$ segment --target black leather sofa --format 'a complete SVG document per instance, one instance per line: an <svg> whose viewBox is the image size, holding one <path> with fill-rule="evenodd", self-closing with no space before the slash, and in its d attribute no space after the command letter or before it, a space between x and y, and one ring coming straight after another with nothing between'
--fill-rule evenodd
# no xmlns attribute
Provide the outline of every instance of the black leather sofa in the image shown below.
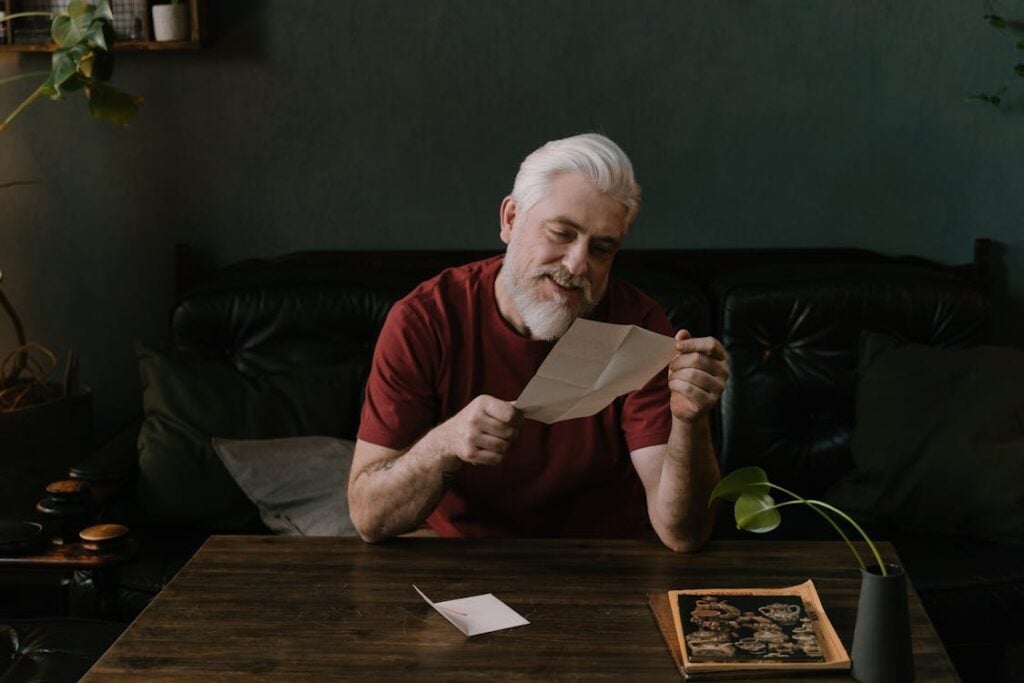
<svg viewBox="0 0 1024 683"><path fill-rule="evenodd" d="M0 619L0 681L11 683L26 681L71 682L79 680L88 670L100 654L111 646L124 629L124 625L116 622L93 619L51 618Z"/></svg>
<svg viewBox="0 0 1024 683"><path fill-rule="evenodd" d="M978 240L973 263L947 267L912 257L894 258L856 249L622 251L613 272L644 289L664 306L676 326L721 338L732 359L732 377L714 420L722 471L754 463L765 468L774 480L808 496L821 494L850 468L859 345L864 331L884 332L912 342L958 349L986 342L990 303L986 288L991 244ZM176 254L180 298L171 315L170 343L176 353L228 363L248 375L279 373L296 367L369 362L375 339L391 304L418 283L446 267L491 254L479 252L306 252L268 260L250 260L211 270L184 245ZM873 527L875 538L893 541L930 616L965 680L1010 681L1021 675L1024 601L1024 547L943 535L939 528L931 535ZM126 570L122 597L127 620L171 577L210 530L153 524L133 505L129 485L105 506L104 518L129 523L143 548L140 562ZM136 425L72 473L104 486L114 479L130 482L133 475ZM835 538L817 519L795 514L769 538ZM716 534L740 536L724 514Z"/></svg>

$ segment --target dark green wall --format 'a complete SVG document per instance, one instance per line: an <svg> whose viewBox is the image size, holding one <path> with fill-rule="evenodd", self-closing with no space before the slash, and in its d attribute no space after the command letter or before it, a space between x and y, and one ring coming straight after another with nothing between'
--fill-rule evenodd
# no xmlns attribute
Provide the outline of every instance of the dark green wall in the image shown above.
<svg viewBox="0 0 1024 683"><path fill-rule="evenodd" d="M211 0L214 43L198 53L119 54L115 83L147 98L138 120L125 130L91 120L80 101L38 104L0 138L0 180L35 179L38 185L0 190L0 266L9 278L4 290L20 307L33 336L62 350L80 348L84 379L95 388L101 433L138 409L132 339L162 339L173 289L172 244L188 241L220 262L310 248L497 248L497 203L510 188L519 159L545 140L587 130L604 131L631 153L646 195L632 247L855 246L955 263L970 260L973 237L986 235L1006 244L1003 272L1008 294L1001 302L1000 335L1024 341L1024 78L1019 81L1004 110L963 102L966 93L1013 81L1014 44L985 25L983 0L725 0L646 2L581 1L356 1ZM47 66L44 55L0 55L0 75ZM28 87L0 87L0 112L10 111ZM0 328L0 350L12 347L12 334ZM1006 9L1024 17L1024 2L1013 0Z"/></svg>

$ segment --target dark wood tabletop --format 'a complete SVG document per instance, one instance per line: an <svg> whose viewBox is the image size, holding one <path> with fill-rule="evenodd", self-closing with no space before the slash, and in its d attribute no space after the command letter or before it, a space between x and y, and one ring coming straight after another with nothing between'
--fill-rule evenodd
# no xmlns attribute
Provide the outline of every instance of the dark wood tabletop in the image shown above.
<svg viewBox="0 0 1024 683"><path fill-rule="evenodd" d="M646 593L673 589L729 587L785 587L813 578L826 611L848 650L851 642L860 578L849 549L840 542L713 541L703 551L687 555L672 553L655 540L461 540L402 538L371 546L357 539L259 536L213 536L90 671L85 681L138 680L505 680L681 680L649 610ZM411 587L414 583L436 602L491 592L532 622L526 626L467 638L423 601ZM911 589L910 602L917 680L934 682L959 680L917 597ZM886 560L899 561L890 544L880 544ZM850 681L845 674L813 677L818 681Z"/></svg>

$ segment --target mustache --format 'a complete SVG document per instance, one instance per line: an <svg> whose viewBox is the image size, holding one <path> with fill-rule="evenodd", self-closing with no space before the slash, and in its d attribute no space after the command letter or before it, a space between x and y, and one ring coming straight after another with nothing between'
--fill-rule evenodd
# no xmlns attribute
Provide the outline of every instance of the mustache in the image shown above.
<svg viewBox="0 0 1024 683"><path fill-rule="evenodd" d="M553 265L551 266L543 266L536 269L533 274L533 279L539 279L543 277L551 277L556 283L562 287L572 289L581 289L585 298L589 301L592 299L592 290L590 282L585 276L574 276L562 267Z"/></svg>

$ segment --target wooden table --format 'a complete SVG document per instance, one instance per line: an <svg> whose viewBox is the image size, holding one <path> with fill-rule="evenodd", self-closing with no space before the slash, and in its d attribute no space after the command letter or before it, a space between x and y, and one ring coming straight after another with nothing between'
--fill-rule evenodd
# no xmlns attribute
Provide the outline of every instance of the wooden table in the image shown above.
<svg viewBox="0 0 1024 683"><path fill-rule="evenodd" d="M357 539L254 536L214 536L202 548L82 680L91 681L130 680L410 680L681 680L649 611L645 594L674 588L787 586L813 578L826 610L849 650L860 580L850 550L841 543L747 541L713 542L699 554L683 555L666 550L656 541L560 540L458 540L406 538L369 546ZM413 582L436 601L492 592L532 622L528 626L466 638L414 593ZM957 681L956 673L913 591L910 598L917 681ZM898 560L890 544L881 544L886 559ZM814 677L814 681L851 680L845 675Z"/></svg>

